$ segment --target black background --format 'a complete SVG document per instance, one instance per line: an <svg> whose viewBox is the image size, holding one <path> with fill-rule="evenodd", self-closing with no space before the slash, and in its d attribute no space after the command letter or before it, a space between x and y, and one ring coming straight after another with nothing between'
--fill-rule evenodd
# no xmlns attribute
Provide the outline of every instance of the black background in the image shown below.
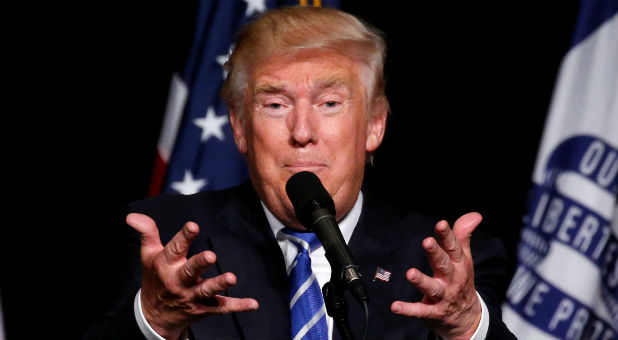
<svg viewBox="0 0 618 340"><path fill-rule="evenodd" d="M50 334L65 339L77 338L88 322L106 305L106 293L117 284L105 278L123 262L114 249L112 228L123 223L123 208L128 202L145 197L172 72L182 65L190 46L197 0L153 4L145 1L109 2L65 2L61 8L41 12L30 20L41 26L35 34L23 32L20 20L8 28L10 43L14 43L15 63L7 63L8 71L23 80L11 87L24 96L9 99L18 109L11 110L26 120L19 125L3 124L6 149L15 157L5 178L11 191L8 208L2 209L3 221L1 295L7 339ZM500 1L475 2L445 1L428 2L348 0L342 6L385 32L390 50L386 68L387 90L393 114L389 119L386 138L366 179L374 190L392 204L415 208L451 221L467 211L478 211L485 217L481 228L504 239L514 264L514 254L535 158L560 61L569 47L579 2L551 1L542 2ZM41 133L32 132L31 126L36 124ZM21 60L33 67L18 67Z"/></svg>

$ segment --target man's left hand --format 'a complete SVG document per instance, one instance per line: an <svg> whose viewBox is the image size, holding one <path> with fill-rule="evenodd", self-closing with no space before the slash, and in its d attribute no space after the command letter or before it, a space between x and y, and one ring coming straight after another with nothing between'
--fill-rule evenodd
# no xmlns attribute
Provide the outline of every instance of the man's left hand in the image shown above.
<svg viewBox="0 0 618 340"><path fill-rule="evenodd" d="M478 327L481 317L482 308L476 293L474 282L474 270L472 257L470 249L470 238L472 233L482 220L482 216L477 213L469 213L462 216L456 221L452 230L447 222L443 220L437 223L435 229L437 237L429 237L423 240L422 244L434 273L432 278L413 268L409 269L406 274L407 279L419 289L424 296L420 302L413 303L401 301L394 301L390 308L394 313L407 316L422 318L435 333L447 339L470 339Z"/></svg>

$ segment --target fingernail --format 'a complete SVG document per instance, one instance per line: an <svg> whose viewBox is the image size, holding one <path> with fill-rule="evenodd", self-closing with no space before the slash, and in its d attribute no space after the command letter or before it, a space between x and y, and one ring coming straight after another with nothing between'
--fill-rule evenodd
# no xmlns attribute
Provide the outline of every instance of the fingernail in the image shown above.
<svg viewBox="0 0 618 340"><path fill-rule="evenodd" d="M429 238L424 241L424 245L426 249L431 250L435 247L435 243L433 238Z"/></svg>
<svg viewBox="0 0 618 340"><path fill-rule="evenodd" d="M205 258L208 263L214 263L216 260L216 255L214 253L210 252L205 252L207 253L204 253Z"/></svg>
<svg viewBox="0 0 618 340"><path fill-rule="evenodd" d="M401 307L399 303L396 302L392 304L391 309L394 312L399 312L401 309Z"/></svg>
<svg viewBox="0 0 618 340"><path fill-rule="evenodd" d="M192 223L193 222L188 222L186 225L187 231L191 234L197 234L199 230L196 224Z"/></svg>

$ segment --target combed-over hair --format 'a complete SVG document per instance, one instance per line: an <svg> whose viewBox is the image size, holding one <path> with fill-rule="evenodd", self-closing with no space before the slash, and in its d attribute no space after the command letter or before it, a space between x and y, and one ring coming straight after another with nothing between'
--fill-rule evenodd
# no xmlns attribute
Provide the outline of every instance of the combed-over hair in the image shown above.
<svg viewBox="0 0 618 340"><path fill-rule="evenodd" d="M306 6L295 6L270 10L261 15L258 19L247 24L240 31L232 53L225 64L227 75L221 94L227 105L241 114L244 90L248 87L248 78L252 68L274 55L291 55L305 50L316 49L331 51L358 61L367 66L372 76L366 85L369 104L374 104L379 101L388 106L385 94L384 67L386 52L386 46L381 32L352 15L336 9Z"/></svg>

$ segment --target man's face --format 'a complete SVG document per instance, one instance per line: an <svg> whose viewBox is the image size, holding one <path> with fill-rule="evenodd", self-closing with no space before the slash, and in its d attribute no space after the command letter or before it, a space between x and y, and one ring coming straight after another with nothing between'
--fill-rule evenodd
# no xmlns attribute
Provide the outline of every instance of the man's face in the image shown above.
<svg viewBox="0 0 618 340"><path fill-rule="evenodd" d="M231 119L237 144L241 152L247 156L251 179L258 194L273 214L283 223L292 227L303 228L295 218L294 211L285 191L286 182L295 173L309 170L318 176L335 202L338 220L342 219L353 206L360 190L363 178L366 152L374 151L381 143L385 126L386 108L379 107L378 112L369 112L367 93L365 86L369 72L359 63L335 53L314 52L298 57L272 57L259 65L249 76L248 87L244 104L245 111L242 118L235 112L231 112Z"/></svg>

